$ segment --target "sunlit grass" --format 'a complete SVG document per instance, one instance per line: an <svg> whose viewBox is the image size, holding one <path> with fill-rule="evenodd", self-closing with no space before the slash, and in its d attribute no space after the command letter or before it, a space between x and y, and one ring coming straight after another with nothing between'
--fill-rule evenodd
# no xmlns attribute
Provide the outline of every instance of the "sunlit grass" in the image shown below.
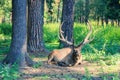
<svg viewBox="0 0 120 80"><path fill-rule="evenodd" d="M90 43L86 45L82 48L82 52L84 60L86 60L92 63L94 63L98 65L98 66L102 66L102 68L100 72L106 74L106 76L104 75L100 75L103 79L107 78L112 75L112 78L116 78L115 79L119 78L117 73L113 73L116 72L118 72L120 63L120 44L120 36L119 31L120 33L120 28L116 27L113 27L109 26L109 25L104 27L100 26L95 26L97 25L93 22L91 23L93 26L93 32L92 37L94 37L94 40ZM54 49L58 49L59 47L59 40L58 35L59 25L61 24L54 23L56 24L51 24L45 24L43 28L44 32L44 38L45 46L48 50L52 51ZM5 54L8 52L11 40L11 32L12 31L8 30L12 28L8 26L8 28L4 27L4 24L2 29L0 26L0 61L3 60ZM83 24L75 23L74 26L74 37L75 45L77 45L83 40L87 33L88 32L87 25ZM88 69L86 67L86 75L85 79L90 78L91 78L91 74L90 74ZM40 63L35 65L34 67L36 68L42 65L41 61ZM51 78L48 76L42 76L41 78L47 79ZM69 79L70 79L67 74L66 76L65 74L64 78Z"/></svg>
<svg viewBox="0 0 120 80"><path fill-rule="evenodd" d="M59 39L58 38L58 30L59 24L45 24L44 27L44 41L47 43L57 43Z"/></svg>

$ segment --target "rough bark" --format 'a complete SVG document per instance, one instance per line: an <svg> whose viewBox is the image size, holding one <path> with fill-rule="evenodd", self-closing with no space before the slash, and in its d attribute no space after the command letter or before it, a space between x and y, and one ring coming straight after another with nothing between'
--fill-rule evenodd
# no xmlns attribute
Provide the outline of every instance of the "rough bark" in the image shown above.
<svg viewBox="0 0 120 80"><path fill-rule="evenodd" d="M27 48L28 52L33 53L42 52L46 52L44 45L43 36L43 19L44 15L43 17L44 11L43 13L44 9L44 0L28 0L28 35L27 33L28 37L28 40L27 38L28 43L27 44Z"/></svg>
<svg viewBox="0 0 120 80"><path fill-rule="evenodd" d="M62 18L61 23L63 23L62 27L63 33L64 31L63 35L66 39L67 36L67 40L72 42L73 40L72 41L73 33L73 26L74 18L73 13L74 15L73 10L74 2L76 1L73 0L63 0L63 5L62 14ZM60 42L60 47L68 47L69 45L61 41Z"/></svg>
<svg viewBox="0 0 120 80"><path fill-rule="evenodd" d="M13 10L12 13L12 39L9 52L6 57L3 61L3 64L11 64L11 65L15 63L17 63L20 67L24 67L26 64L27 63L30 65L34 64L33 63L31 59L29 57L26 52L26 30L27 32L26 27L26 0L13 0L12 3ZM25 59L28 58L29 60L29 61Z"/></svg>

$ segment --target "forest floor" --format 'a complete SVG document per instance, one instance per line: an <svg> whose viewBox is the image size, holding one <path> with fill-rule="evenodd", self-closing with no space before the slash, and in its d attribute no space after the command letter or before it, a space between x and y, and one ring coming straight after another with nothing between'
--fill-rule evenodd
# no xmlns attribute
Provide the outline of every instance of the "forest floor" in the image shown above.
<svg viewBox="0 0 120 80"><path fill-rule="evenodd" d="M20 80L120 80L120 62L119 61L117 65L107 66L103 66L103 65L101 66L97 64L99 63L91 63L88 61L84 61L83 59L83 63L80 65L75 66L71 67L61 67L56 65L50 64L52 65L47 64L47 57L37 57L33 58L33 60L39 62L39 65L42 65L40 66L36 65L36 69L35 67L33 68L34 67L29 67L23 70L23 74L22 72ZM116 73L119 74L119 75L116 75Z"/></svg>

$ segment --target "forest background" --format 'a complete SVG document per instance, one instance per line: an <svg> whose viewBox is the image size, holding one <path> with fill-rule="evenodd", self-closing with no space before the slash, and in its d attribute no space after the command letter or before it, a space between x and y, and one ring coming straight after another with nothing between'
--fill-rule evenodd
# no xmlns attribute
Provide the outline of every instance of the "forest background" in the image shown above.
<svg viewBox="0 0 120 80"><path fill-rule="evenodd" d="M85 36L87 33L88 32L86 22L89 20L92 25L94 30L92 35L94 38L92 42L84 46L82 50L82 53L84 57L84 60L86 60L92 63L96 63L99 62L98 66L99 65L108 66L112 66L111 69L112 69L110 73L111 74L113 75L113 78L118 78L118 80L120 76L118 75L120 71L120 69L116 70L114 68L118 65L120 64L120 33L119 35L120 29L120 0L75 0L74 7L74 24L73 31L74 41L76 45L81 41L82 41ZM45 0L44 5L44 11L43 9L44 15L43 34L43 41L45 45L45 49L49 50L47 51L52 51L53 49L60 48L59 38L58 37L58 33L59 27L61 23L62 13L63 1L61 0ZM0 3L0 60L2 60L6 57L5 56L9 51L11 41L12 27L12 0L1 0ZM0 66L3 68L0 68L1 70L0 74L1 74L0 78L12 78L10 73L8 72L12 70L13 74L15 74L18 76L12 75L13 76L18 78L19 75L14 68L12 69L6 69L6 66ZM42 54L40 51L39 54ZM109 69L108 72L109 74Z"/></svg>

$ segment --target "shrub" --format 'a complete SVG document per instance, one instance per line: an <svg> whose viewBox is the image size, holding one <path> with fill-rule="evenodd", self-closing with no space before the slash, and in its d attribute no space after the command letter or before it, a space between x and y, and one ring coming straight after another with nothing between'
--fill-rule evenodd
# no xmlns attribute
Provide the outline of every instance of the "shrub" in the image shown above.
<svg viewBox="0 0 120 80"><path fill-rule="evenodd" d="M18 66L15 64L11 66L9 65L0 65L0 78L3 80L17 80L18 77L19 79L20 75L18 71Z"/></svg>
<svg viewBox="0 0 120 80"><path fill-rule="evenodd" d="M12 25L10 24L3 23L5 24L0 24L0 34L9 35L11 35L12 31Z"/></svg>

